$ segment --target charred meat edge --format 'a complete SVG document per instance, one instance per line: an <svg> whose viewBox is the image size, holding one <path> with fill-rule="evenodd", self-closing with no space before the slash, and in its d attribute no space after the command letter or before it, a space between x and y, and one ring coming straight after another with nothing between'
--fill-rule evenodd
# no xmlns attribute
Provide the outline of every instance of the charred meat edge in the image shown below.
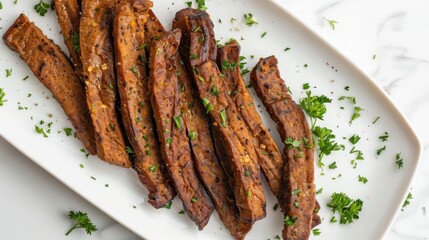
<svg viewBox="0 0 429 240"><path fill-rule="evenodd" d="M283 79L281 79L277 65L277 59L273 56L267 58L261 59L251 72L251 83L272 119L277 123L277 128L283 141L289 138L302 142L299 147L285 146L284 151L285 163L283 169L283 198L280 202L285 218L288 217L294 223L289 226L286 223L282 234L284 239L292 239L301 240L308 239L313 225L313 216L316 204L314 177L314 153L312 135L303 111L293 100Z"/></svg>
<svg viewBox="0 0 429 240"><path fill-rule="evenodd" d="M220 160L230 180L234 193L236 202L241 220L252 223L265 217L266 213L265 208L266 204L264 192L261 182L259 166L257 162L256 154L250 139L250 135L241 118L238 114L238 110L224 88L222 83L221 74L216 63L216 54L217 48L213 28L213 24L206 12L188 8L180 11L177 13L173 23L173 27L181 29L183 34L180 49L182 57L190 72L192 72L193 81L197 88L200 99L204 100L207 107L207 111L212 121L212 130L221 146L216 146L216 150L219 154L221 149L225 151L227 158ZM220 93L217 96L210 94L212 87L216 87Z"/></svg>
<svg viewBox="0 0 429 240"><path fill-rule="evenodd" d="M90 154L95 155L96 151L94 133L88 109L85 103L85 90L66 55L61 50L53 41L47 38L40 29L30 22L24 14L21 14L5 34L3 38L7 46L19 53L20 57L26 62L36 77L52 92L55 99L59 102L72 124L76 131L76 135Z"/></svg>
<svg viewBox="0 0 429 240"><path fill-rule="evenodd" d="M151 96L151 100L163 157L177 193L183 204L185 212L187 213L191 220L195 222L201 231L208 222L213 209L212 204L203 186L200 182L197 175L192 157L191 148L183 121L182 111L179 107L179 89L176 64L176 58L181 34L179 30L174 30L163 35L157 40L152 41L150 48L150 59L149 63L150 75L150 80L149 87Z"/></svg>
<svg viewBox="0 0 429 240"><path fill-rule="evenodd" d="M225 87L234 101L235 105L239 110L240 115L243 119L252 135L253 144L255 148L258 157L258 161L265 176L274 195L278 196L281 189L282 177L283 157L274 141L263 124L255 106L252 98L240 73L240 45L234 39L218 49L218 65L225 77L224 78Z"/></svg>
<svg viewBox="0 0 429 240"><path fill-rule="evenodd" d="M133 168L137 171L139 178L149 192L148 201L153 207L158 208L162 207L170 201L175 195L175 193L168 176L160 152L158 140L155 134L155 125L152 115L148 87L148 78L146 74L145 56L144 39L144 26L148 18L148 11L152 6L152 2L145 0L136 1L132 0L123 0L116 6L115 17L113 23L113 30L118 87L121 105L120 106L122 119L128 139L133 149L135 156L133 164Z"/></svg>
<svg viewBox="0 0 429 240"><path fill-rule="evenodd" d="M193 153L196 169L201 180L211 198L220 218L226 227L236 239L243 239L251 228L251 224L245 223L240 220L236 213L237 211L234 196L228 185L228 180L220 164L215 152L208 123L208 119L201 101L198 97L186 68L183 63L179 55L177 56L176 63L179 82L179 104L183 110L183 119L186 126L188 135L195 134L195 139L190 139L192 153ZM154 38L157 39L165 30L162 25L154 14L150 12L150 17L146 24L146 35L147 43L150 43Z"/></svg>
<svg viewBox="0 0 429 240"><path fill-rule="evenodd" d="M60 25L65 44L68 50L75 70L81 80L84 81L82 64L80 51L79 36L80 12L80 6L77 0L54 0L54 4L56 12L58 16L58 21Z"/></svg>
<svg viewBox="0 0 429 240"><path fill-rule="evenodd" d="M94 126L98 156L103 160L109 163L127 168L131 167L131 162L125 149L126 145L118 118L118 113L116 108L117 94L117 89L114 68L114 64L113 41L111 36L114 11L115 6L118 4L118 0L101 0L97 1L87 0L82 0L82 15L80 25L80 44L85 77L86 93L88 107Z"/></svg>

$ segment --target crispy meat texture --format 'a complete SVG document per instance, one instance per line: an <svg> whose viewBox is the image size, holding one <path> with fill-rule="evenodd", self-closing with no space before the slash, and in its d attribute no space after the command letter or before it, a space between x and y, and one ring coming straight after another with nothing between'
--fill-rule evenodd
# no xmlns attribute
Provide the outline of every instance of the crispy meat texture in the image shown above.
<svg viewBox="0 0 429 240"><path fill-rule="evenodd" d="M7 31L3 37L6 44L13 50L19 53L20 57L26 62L34 74L53 94L62 107L75 129L77 136L90 154L96 154L94 131L85 101L85 90L67 57L55 43L46 37L40 29L31 22L28 19L24 14L21 14L14 23Z"/></svg>
<svg viewBox="0 0 429 240"><path fill-rule="evenodd" d="M274 195L277 197L281 189L282 177L283 157L274 141L263 124L261 119L254 104L253 99L250 94L241 75L239 66L240 64L240 45L234 40L233 40L218 49L218 65L224 76L224 81L225 89L232 94L230 95L239 111L239 115L241 116L252 135L251 139L257 154L259 164L267 180Z"/></svg>
<svg viewBox="0 0 429 240"><path fill-rule="evenodd" d="M174 184L179 197L182 201L184 208L190 219L196 223L201 231L208 222L213 209L212 204L203 186L200 182L197 175L192 157L191 147L188 138L186 128L183 122L183 115L180 108L179 99L179 87L177 74L176 59L181 34L179 30L174 30L161 36L158 40L152 41L150 48L150 87L151 100L158 132L159 139L161 144L161 151L165 161L172 180Z"/></svg>
<svg viewBox="0 0 429 240"><path fill-rule="evenodd" d="M287 86L284 81L280 76L277 64L277 59L273 56L266 58L262 58L254 68L251 73L251 83L255 90L271 117L277 124L277 128L283 141L289 138L295 140L301 141L300 147L294 147L287 145L284 149L285 163L283 167L283 198L280 202L285 217L296 219L295 223L291 226L285 225L282 235L284 239L304 240L309 238L312 227L317 220L315 215L313 223L313 215L316 205L314 177L314 153L312 135L303 111L292 99L288 92ZM294 206L295 201L300 204L298 208Z"/></svg>
<svg viewBox="0 0 429 240"><path fill-rule="evenodd" d="M199 96L203 103L212 121L212 129L217 140L215 141L223 146L216 146L216 150L221 157L220 149L225 152L226 159L222 159L223 166L230 180L233 190L240 217L244 221L251 223L257 220L264 218L266 214L265 207L266 203L260 177L260 170L257 161L256 153L251 142L251 135L246 127L244 122L241 118L238 111L223 85L223 80L220 76L221 74L216 63L216 54L217 50L214 37L213 24L206 12L187 8L178 12L173 23L173 27L181 29L183 34L180 50L182 57L193 77L193 81L197 88ZM213 94L213 87L218 90L220 94Z"/></svg>
<svg viewBox="0 0 429 240"><path fill-rule="evenodd" d="M114 9L118 2L117 0L82 0L82 14L80 26L80 43L85 79L87 103L95 130L97 151L99 157L108 163L128 168L132 165L128 155L125 150L126 147L120 124L118 120L118 113L116 108L117 90L114 68L114 55L111 34Z"/></svg>
<svg viewBox="0 0 429 240"><path fill-rule="evenodd" d="M113 30L118 88L120 96L120 106L122 119L129 141L133 148L135 156L134 160L133 167L137 172L140 180L149 191L148 202L156 208L160 208L169 202L175 195L175 193L168 176L162 159L153 118L148 89L148 78L146 72L145 58L144 37L144 26L148 18L148 11L152 6L152 2L147 0L123 0L116 6L115 17L113 23Z"/></svg>
<svg viewBox="0 0 429 240"><path fill-rule="evenodd" d="M64 38L64 41L68 50L75 70L81 80L84 81L82 64L80 52L79 39L80 10L80 6L77 0L54 0L55 9L57 13L59 23L61 28L61 32Z"/></svg>
<svg viewBox="0 0 429 240"><path fill-rule="evenodd" d="M179 103L180 107L183 111L183 119L187 129L188 136L195 134L194 139L190 139L191 147L197 172L211 199L222 221L236 239L243 239L251 228L251 224L245 223L240 220L236 213L237 211L234 196L228 185L228 179L223 170L215 153L214 146L212 140L207 116L204 108L192 83L191 78L181 60L180 56L177 56L176 62L179 85ZM154 36L156 38L166 31L163 26L152 12L146 24L146 36L147 42L151 42Z"/></svg>

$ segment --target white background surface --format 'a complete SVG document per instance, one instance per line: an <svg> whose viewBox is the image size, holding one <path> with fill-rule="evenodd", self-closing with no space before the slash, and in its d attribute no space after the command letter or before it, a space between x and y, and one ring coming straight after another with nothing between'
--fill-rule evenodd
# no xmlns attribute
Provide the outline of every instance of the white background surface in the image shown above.
<svg viewBox="0 0 429 240"><path fill-rule="evenodd" d="M425 213L425 209L429 210L429 165L428 161L429 131L426 125L429 121L429 16L429 2L424 0L411 0L407 1L389 0L283 0L289 9L354 61L362 68L373 76L378 83L383 86L401 110L405 113L422 140L424 147L423 160L412 185L413 199L410 206L401 212L386 239L429 239L429 217ZM140 239L134 235L71 191L1 139L0 144L0 212L0 239ZM68 210L80 210L88 213L99 229L94 235L88 236L81 231L74 232L68 238L63 235L72 226L67 216ZM334 32L323 18L323 17L339 21ZM375 53L377 58L372 59Z"/></svg>

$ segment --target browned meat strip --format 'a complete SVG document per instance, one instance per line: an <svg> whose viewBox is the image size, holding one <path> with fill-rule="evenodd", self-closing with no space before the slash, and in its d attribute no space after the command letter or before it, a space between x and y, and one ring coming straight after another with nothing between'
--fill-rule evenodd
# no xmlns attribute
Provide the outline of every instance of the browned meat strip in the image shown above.
<svg viewBox="0 0 429 240"><path fill-rule="evenodd" d="M280 203L284 212L285 219L290 220L284 225L283 236L284 239L292 239L301 240L308 239L313 223L313 213L316 206L314 176L314 151L312 145L312 135L303 111L292 99L290 95L283 79L281 79L277 65L277 59L273 56L260 60L251 73L251 83L255 90L271 117L277 124L278 130L283 141L299 141L300 147L294 147L288 143L284 149L285 163L283 169L283 180L284 184L283 195L283 199Z"/></svg>
<svg viewBox="0 0 429 240"><path fill-rule="evenodd" d="M150 86L151 100L158 132L159 139L161 144L161 151L178 195L182 201L185 210L189 217L196 223L201 231L208 222L213 209L212 204L204 188L198 178L193 162L191 148L183 121L182 111L179 107L179 88L177 74L176 62L177 50L179 46L180 36L180 31L174 30L161 36L158 40L151 43L150 50L151 54L149 63L150 69Z"/></svg>
<svg viewBox="0 0 429 240"><path fill-rule="evenodd" d="M228 186L228 180L215 154L207 119L204 108L192 84L192 81L188 73L179 56L177 56L176 62L179 85L179 108L183 110L183 121L186 126L188 135L190 139L192 154L193 152L195 166L201 180L211 198L220 218L236 239L243 239L251 228L251 224L242 222L237 215L234 197ZM148 44L155 36L155 39L165 32L165 29L153 13L150 13L150 17L146 25L146 37Z"/></svg>
<svg viewBox="0 0 429 240"><path fill-rule="evenodd" d="M206 12L190 9L185 9L178 12L173 23L173 28L180 28L183 33L181 48L181 53L184 60L190 70L193 74L193 81L197 88L199 95L212 121L213 132L216 136L217 142L222 144L222 146L217 146L217 150L220 156L222 156L221 150L225 151L226 159L222 159L223 166L231 181L233 188L237 206L239 210L240 218L244 221L251 223L257 220L264 218L266 214L265 207L266 203L260 177L260 170L257 161L256 153L251 142L251 135L245 125L240 116L238 111L223 85L223 80L220 76L220 72L216 64L216 46L214 38L213 24ZM218 93L215 94L213 89L217 89Z"/></svg>
<svg viewBox="0 0 429 240"><path fill-rule="evenodd" d="M85 101L85 90L66 55L62 52L60 48L44 35L42 31L32 23L28 19L24 14L21 14L11 27L8 30L3 37L6 44L13 50L19 53L21 58L26 62L36 77L49 89L60 104L76 130L76 134L90 154L96 154L94 131Z"/></svg>
<svg viewBox="0 0 429 240"><path fill-rule="evenodd" d="M132 165L125 150L125 143L119 123L116 109L117 89L114 71L114 58L111 34L114 7L118 4L118 0L82 0L82 16L80 26L80 43L85 79L87 101L96 134L97 153L100 158L109 163L128 168Z"/></svg>
<svg viewBox="0 0 429 240"><path fill-rule="evenodd" d="M145 0L133 1L135 0L123 0L116 7L113 25L113 29L118 87L121 102L120 106L123 122L129 141L133 148L135 155L133 166L136 170L141 181L149 191L148 202L156 208L160 208L170 201L175 195L174 190L169 180L161 155L153 121L148 88L148 79L146 75L146 69L145 62L141 60L145 56L144 39L144 25L148 18L148 11L152 6L152 2Z"/></svg>
<svg viewBox="0 0 429 240"><path fill-rule="evenodd" d="M234 102L249 130L253 136L252 141L258 157L259 164L267 179L274 196L278 196L281 188L283 160L281 153L266 128L265 128L254 104L253 99L246 87L244 80L241 75L239 67L240 59L240 46L234 39L224 46L218 49L218 65L222 70L222 74L224 74L224 81L227 92L231 93L230 95Z"/></svg>
<svg viewBox="0 0 429 240"><path fill-rule="evenodd" d="M80 7L77 0L54 0L55 8L58 16L58 20L61 27L61 31L63 35L65 43L70 54L73 65L75 70L79 77L83 82L83 73L82 64L80 52L79 37L80 11Z"/></svg>

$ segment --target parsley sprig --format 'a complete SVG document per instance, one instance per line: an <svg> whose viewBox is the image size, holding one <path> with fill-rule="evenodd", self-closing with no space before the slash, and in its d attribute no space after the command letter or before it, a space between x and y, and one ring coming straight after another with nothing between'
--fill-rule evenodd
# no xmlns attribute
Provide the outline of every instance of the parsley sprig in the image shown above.
<svg viewBox="0 0 429 240"><path fill-rule="evenodd" d="M410 201L414 198L413 197L411 192L409 192L402 206L401 210L402 212L404 208L410 205Z"/></svg>
<svg viewBox="0 0 429 240"><path fill-rule="evenodd" d="M320 96L312 95L311 91L306 91L306 97L300 100L300 105L303 110L308 114L311 120L311 129L313 130L316 123L317 119L323 120L323 118L327 110L326 107L326 103L331 103L332 100L327 97L323 95Z"/></svg>
<svg viewBox="0 0 429 240"><path fill-rule="evenodd" d="M319 154L319 158L318 163L319 167L323 167L325 165L322 161L323 157L326 155L330 155L332 151L337 151L341 149L340 145L334 141L335 139L335 135L331 133L333 131L325 127L322 128L318 126L316 126L313 131L313 134L318 138Z"/></svg>
<svg viewBox="0 0 429 240"><path fill-rule="evenodd" d="M6 95L3 89L4 88L0 88L0 106L3 106L4 103L8 101L7 100L3 98L6 96Z"/></svg>
<svg viewBox="0 0 429 240"><path fill-rule="evenodd" d="M80 211L76 212L72 211L70 211L68 215L70 219L75 221L76 222L74 226L65 234L66 236L70 234L73 230L80 228L84 228L87 233L87 234L91 235L91 233L97 231L97 229L96 227L89 218L87 214Z"/></svg>
<svg viewBox="0 0 429 240"><path fill-rule="evenodd" d="M326 205L331 208L333 213L334 213L338 212L340 216L340 224L344 224L353 223L355 219L359 219L359 213L361 212L363 205L363 201L359 199L355 200L352 199L344 193L333 193L331 196L331 201Z"/></svg>
<svg viewBox="0 0 429 240"><path fill-rule="evenodd" d="M34 6L34 10L38 13L39 13L39 15L43 17L48 12L48 8L51 6L47 3L46 3L42 0L40 0L40 2Z"/></svg>
<svg viewBox="0 0 429 240"><path fill-rule="evenodd" d="M249 14L245 14L244 17L246 25L251 26L255 24L259 24L258 23L254 17L252 13L247 13Z"/></svg>

